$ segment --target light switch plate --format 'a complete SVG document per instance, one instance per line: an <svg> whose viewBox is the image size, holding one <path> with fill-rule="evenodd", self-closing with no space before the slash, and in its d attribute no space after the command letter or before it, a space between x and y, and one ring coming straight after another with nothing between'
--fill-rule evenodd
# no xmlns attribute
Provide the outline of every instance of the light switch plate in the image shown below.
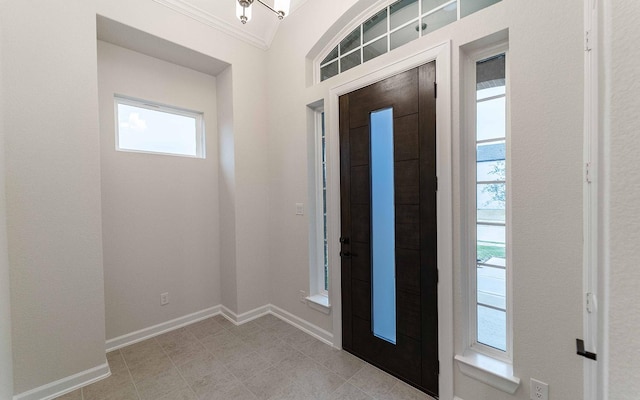
<svg viewBox="0 0 640 400"><path fill-rule="evenodd" d="M302 203L297 203L295 204L296 208L296 215L304 215L304 204Z"/></svg>

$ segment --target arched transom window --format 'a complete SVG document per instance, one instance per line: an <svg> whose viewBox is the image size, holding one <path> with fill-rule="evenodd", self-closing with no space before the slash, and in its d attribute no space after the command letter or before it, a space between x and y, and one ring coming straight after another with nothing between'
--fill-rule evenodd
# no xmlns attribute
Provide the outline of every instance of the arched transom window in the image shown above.
<svg viewBox="0 0 640 400"><path fill-rule="evenodd" d="M388 52L420 37L424 36L457 20L496 3L502 0L399 0L380 10L357 27L345 37L319 61L320 80L323 81Z"/></svg>

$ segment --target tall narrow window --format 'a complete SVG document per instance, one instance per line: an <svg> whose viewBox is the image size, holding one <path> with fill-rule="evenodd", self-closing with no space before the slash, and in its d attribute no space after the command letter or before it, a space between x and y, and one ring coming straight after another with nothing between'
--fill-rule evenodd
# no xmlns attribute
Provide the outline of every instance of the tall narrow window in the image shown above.
<svg viewBox="0 0 640 400"><path fill-rule="evenodd" d="M475 343L504 353L508 352L509 341L508 282L508 275L510 267L508 260L508 201L507 114L506 95L507 91L506 68L506 54L502 53L476 62L475 67L476 82L475 93L475 192L475 288L473 309L475 309Z"/></svg>
<svg viewBox="0 0 640 400"><path fill-rule="evenodd" d="M322 179L321 183L322 189L322 203L321 207L322 211L322 266L323 264L321 281L322 289L320 293L327 294L329 285L328 252L327 221L327 175L326 152L326 136L324 112L320 112L321 123L320 158L320 164Z"/></svg>
<svg viewBox="0 0 640 400"><path fill-rule="evenodd" d="M309 249L310 259L310 287L308 300L311 306L318 305L328 307L329 273L329 255L327 207L327 139L325 125L325 114L320 105L318 109L313 107L309 115L313 117L313 128L309 133L309 181L310 217L309 222L310 234L310 245ZM328 313L328 308L324 308L320 310Z"/></svg>

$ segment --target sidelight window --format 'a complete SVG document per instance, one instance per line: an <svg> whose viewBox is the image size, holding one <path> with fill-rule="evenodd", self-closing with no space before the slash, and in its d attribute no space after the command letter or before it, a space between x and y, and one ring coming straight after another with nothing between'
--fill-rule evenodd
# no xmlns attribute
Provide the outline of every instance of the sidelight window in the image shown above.
<svg viewBox="0 0 640 400"><path fill-rule="evenodd" d="M472 292L470 298L472 347L489 353L508 358L510 357L510 328L511 318L509 302L509 279L511 267L509 241L510 226L509 211L510 198L508 177L510 167L508 153L506 53L500 53L479 59L474 62L475 78L473 113L475 121L469 124L473 132L474 163L469 173L470 189L473 200L469 211L472 216L469 232L473 239L469 242L472 256L469 263Z"/></svg>
<svg viewBox="0 0 640 400"><path fill-rule="evenodd" d="M308 300L312 306L318 305L322 306L321 311L328 311L329 269L329 250L327 224L327 147L325 123L325 114L322 108L311 109L313 117L313 127L309 137L309 170L311 174L309 191L310 205L309 210L311 215L309 219L310 225L310 290Z"/></svg>

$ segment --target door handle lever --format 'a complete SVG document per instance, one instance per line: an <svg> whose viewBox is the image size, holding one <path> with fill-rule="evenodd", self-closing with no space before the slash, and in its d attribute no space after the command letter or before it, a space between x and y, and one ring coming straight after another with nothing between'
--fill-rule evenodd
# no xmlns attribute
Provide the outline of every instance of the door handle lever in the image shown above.
<svg viewBox="0 0 640 400"><path fill-rule="evenodd" d="M341 257L345 258L349 258L353 255L348 251L344 251L346 252L341 251L340 254Z"/></svg>
<svg viewBox="0 0 640 400"><path fill-rule="evenodd" d="M598 356L594 353L585 351L584 345L584 341L581 339L576 339L577 350L577 354L584 357L592 360L596 360Z"/></svg>

